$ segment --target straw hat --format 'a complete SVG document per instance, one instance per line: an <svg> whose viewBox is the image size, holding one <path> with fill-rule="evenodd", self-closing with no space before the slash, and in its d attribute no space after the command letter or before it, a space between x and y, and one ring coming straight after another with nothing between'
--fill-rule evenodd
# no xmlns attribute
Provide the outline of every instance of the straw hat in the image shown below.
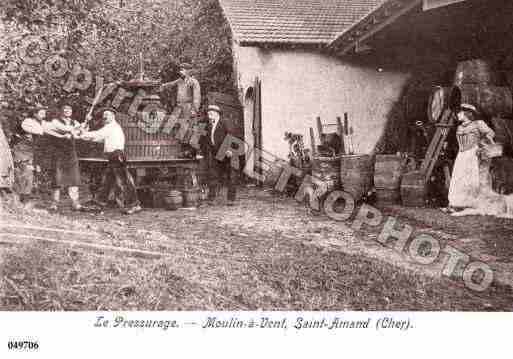
<svg viewBox="0 0 513 359"><path fill-rule="evenodd" d="M473 105L466 103L464 103L460 105L461 110L464 111L469 111L475 113L473 114L477 114L477 108Z"/></svg>

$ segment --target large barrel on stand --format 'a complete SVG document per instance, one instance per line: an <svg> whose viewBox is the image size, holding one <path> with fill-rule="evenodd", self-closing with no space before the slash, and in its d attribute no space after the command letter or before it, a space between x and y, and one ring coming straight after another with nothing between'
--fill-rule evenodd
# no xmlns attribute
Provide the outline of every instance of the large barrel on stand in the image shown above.
<svg viewBox="0 0 513 359"><path fill-rule="evenodd" d="M508 87L504 87L478 84L467 84L460 86L462 100L462 103L468 103L477 107L482 114L493 117L497 116L499 117L503 116L508 117L513 113L513 95L511 91Z"/></svg>
<svg viewBox="0 0 513 359"><path fill-rule="evenodd" d="M340 182L340 176L341 156L323 157L325 156L314 156L312 163L312 176L317 179L320 179L322 182L326 183L329 191L339 188Z"/></svg>
<svg viewBox="0 0 513 359"><path fill-rule="evenodd" d="M405 169L406 161L403 157L396 155L376 155L374 170L374 185L376 192L377 202L384 204L394 204L400 202L400 186L403 173Z"/></svg>
<svg viewBox="0 0 513 359"><path fill-rule="evenodd" d="M340 162L340 179L343 190L353 196L355 201L359 201L363 199L371 189L373 184L373 158L369 155L342 155Z"/></svg>
<svg viewBox="0 0 513 359"><path fill-rule="evenodd" d="M498 83L499 77L497 72L493 70L492 66L488 61L481 59L474 59L471 60L459 62L457 66L454 80L454 84L458 86L469 84L494 85Z"/></svg>

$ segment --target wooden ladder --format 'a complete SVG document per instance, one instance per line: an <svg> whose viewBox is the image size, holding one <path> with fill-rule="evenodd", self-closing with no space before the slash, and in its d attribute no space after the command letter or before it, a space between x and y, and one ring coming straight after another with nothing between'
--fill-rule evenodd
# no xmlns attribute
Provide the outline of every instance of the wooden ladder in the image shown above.
<svg viewBox="0 0 513 359"><path fill-rule="evenodd" d="M446 143L449 132L454 123L454 112L447 108L444 111L439 122L435 125L436 129L434 136L429 146L421 166L420 170L423 174L425 183L427 183L439 158L440 154L445 143ZM448 186L449 181L447 177L449 174L447 169L443 169L446 177L446 186Z"/></svg>

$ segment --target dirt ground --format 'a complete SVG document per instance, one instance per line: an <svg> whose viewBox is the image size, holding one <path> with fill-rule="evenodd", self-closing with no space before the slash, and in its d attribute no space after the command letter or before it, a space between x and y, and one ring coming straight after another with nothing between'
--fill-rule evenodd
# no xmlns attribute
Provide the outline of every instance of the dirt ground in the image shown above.
<svg viewBox="0 0 513 359"><path fill-rule="evenodd" d="M275 195L257 188L245 188L236 206L226 206L222 200L211 206L204 205L196 210L167 211L163 209L147 209L133 216L122 215L114 209L98 214L70 212L64 204L56 215L40 209L21 208L5 209L0 216L3 234L0 238L0 307L5 310L382 310L432 311L437 310L513 311L513 292L512 287L494 282L484 293L466 289L461 280L438 277L389 254L390 250L373 240L379 230L365 227L356 231L323 215L313 214L303 205L290 198ZM472 255L485 256L488 261L505 265L513 261L512 221L489 218L453 218L435 209L412 209L393 206L382 209L385 215L392 215L413 226L415 231L426 231L437 234L440 240L450 243Z"/></svg>

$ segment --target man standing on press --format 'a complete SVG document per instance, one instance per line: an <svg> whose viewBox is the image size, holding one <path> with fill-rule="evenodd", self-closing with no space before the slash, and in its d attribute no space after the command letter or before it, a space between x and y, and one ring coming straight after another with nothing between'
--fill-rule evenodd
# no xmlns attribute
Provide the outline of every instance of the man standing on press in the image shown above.
<svg viewBox="0 0 513 359"><path fill-rule="evenodd" d="M99 130L80 133L78 138L91 141L104 143L104 153L109 162L103 187L98 197L98 201L101 205L106 206L110 192L113 188L116 201L125 214L132 214L141 210L134 181L126 165L126 159L124 151L125 145L125 136L122 128L115 118L116 111L112 108L102 109L103 119L103 125Z"/></svg>
<svg viewBox="0 0 513 359"><path fill-rule="evenodd" d="M195 118L199 112L201 104L201 89L198 80L192 76L192 65L188 63L182 63L179 67L179 78L174 81L162 84L160 88L160 91L174 87L176 87L176 105L173 110L164 126L163 131L168 134L174 131L176 124L180 123L180 125L185 127L178 130L179 135L174 134L179 140L183 140L186 134L186 130L191 127L191 118Z"/></svg>

